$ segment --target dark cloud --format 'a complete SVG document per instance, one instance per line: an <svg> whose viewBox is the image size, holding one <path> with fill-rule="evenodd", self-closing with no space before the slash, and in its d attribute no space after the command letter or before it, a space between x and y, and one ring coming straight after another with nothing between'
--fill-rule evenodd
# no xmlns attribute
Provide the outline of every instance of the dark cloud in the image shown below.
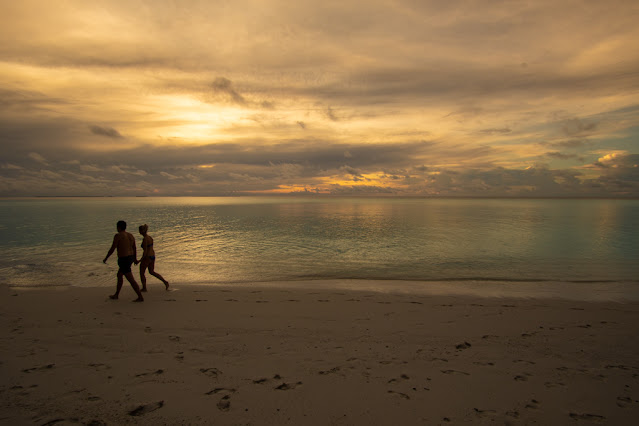
<svg viewBox="0 0 639 426"><path fill-rule="evenodd" d="M48 96L43 93L27 90L13 90L0 87L0 107L6 112L13 112L30 114L48 112L53 111L55 106L68 104L68 102L59 98Z"/></svg>
<svg viewBox="0 0 639 426"><path fill-rule="evenodd" d="M491 135L496 134L506 134L511 132L512 130L508 128L491 128L487 129L483 129L478 132Z"/></svg>
<svg viewBox="0 0 639 426"><path fill-rule="evenodd" d="M396 194L399 192L397 190L390 187L384 187L368 185L345 185L333 184L329 190L330 194L335 195L359 195L382 194Z"/></svg>
<svg viewBox="0 0 639 426"><path fill-rule="evenodd" d="M329 106L326 110L326 115L329 120L334 121L339 121L339 119L335 114L332 108L330 107Z"/></svg>
<svg viewBox="0 0 639 426"><path fill-rule="evenodd" d="M594 122L586 122L577 118L572 118L574 119L567 120L562 123L562 130L565 135L572 137L578 136L582 136L591 132L597 129L598 123Z"/></svg>
<svg viewBox="0 0 639 426"><path fill-rule="evenodd" d="M235 103L241 105L246 105L247 103L246 99L236 91L233 87L233 83L228 79L224 77L218 77L212 82L211 86L214 92L228 95L231 100Z"/></svg>
<svg viewBox="0 0 639 426"><path fill-rule="evenodd" d="M90 125L89 128L92 133L97 135L115 139L121 139L124 137L115 129L110 127L106 127L95 125Z"/></svg>
<svg viewBox="0 0 639 426"><path fill-rule="evenodd" d="M586 139L571 139L569 140L561 141L552 143L551 145L555 147L562 148L580 148L585 146L589 144L590 142Z"/></svg>
<svg viewBox="0 0 639 426"><path fill-rule="evenodd" d="M555 152L548 152L544 154L544 156L555 159L564 160L579 158L576 154L566 154L559 152L553 151Z"/></svg>

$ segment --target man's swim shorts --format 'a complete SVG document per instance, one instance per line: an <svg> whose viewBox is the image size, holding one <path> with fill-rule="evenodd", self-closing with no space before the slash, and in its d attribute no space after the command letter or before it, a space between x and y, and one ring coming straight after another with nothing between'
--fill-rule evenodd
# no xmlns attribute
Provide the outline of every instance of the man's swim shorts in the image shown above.
<svg viewBox="0 0 639 426"><path fill-rule="evenodd" d="M132 272L131 265L135 262L135 258L134 254L129 256L123 257L118 258L118 262L119 270L120 273L125 274Z"/></svg>

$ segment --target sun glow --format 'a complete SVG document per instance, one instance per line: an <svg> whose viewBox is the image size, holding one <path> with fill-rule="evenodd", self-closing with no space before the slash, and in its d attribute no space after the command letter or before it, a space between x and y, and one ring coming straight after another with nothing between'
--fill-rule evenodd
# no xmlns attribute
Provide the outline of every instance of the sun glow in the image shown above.
<svg viewBox="0 0 639 426"><path fill-rule="evenodd" d="M155 101L158 111L155 118L155 125L151 130L165 138L170 139L176 138L193 143L208 143L213 139L223 137L229 139L228 129L241 122L246 120L246 110L231 106L223 106L209 104L187 96L166 95L156 97Z"/></svg>

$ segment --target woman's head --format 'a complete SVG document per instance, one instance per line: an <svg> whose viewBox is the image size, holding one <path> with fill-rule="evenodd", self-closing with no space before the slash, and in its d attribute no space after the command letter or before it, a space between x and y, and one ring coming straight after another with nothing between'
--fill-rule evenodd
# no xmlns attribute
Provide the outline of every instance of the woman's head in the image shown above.
<svg viewBox="0 0 639 426"><path fill-rule="evenodd" d="M142 235L146 234L148 230L148 225L146 224L139 226L139 233Z"/></svg>

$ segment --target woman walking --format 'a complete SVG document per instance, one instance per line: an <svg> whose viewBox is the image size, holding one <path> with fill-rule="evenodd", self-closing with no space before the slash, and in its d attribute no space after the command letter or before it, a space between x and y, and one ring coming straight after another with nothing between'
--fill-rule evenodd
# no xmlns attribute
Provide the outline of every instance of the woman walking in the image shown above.
<svg viewBox="0 0 639 426"><path fill-rule="evenodd" d="M153 247L153 238L147 234L148 229L148 225L145 224L139 227L139 232L143 237L142 245L143 253L142 257L140 260L140 275L142 286L141 292L147 292L145 272L148 267L149 273L163 282L167 290L169 290L169 282L164 279L161 275L154 270L156 256Z"/></svg>

